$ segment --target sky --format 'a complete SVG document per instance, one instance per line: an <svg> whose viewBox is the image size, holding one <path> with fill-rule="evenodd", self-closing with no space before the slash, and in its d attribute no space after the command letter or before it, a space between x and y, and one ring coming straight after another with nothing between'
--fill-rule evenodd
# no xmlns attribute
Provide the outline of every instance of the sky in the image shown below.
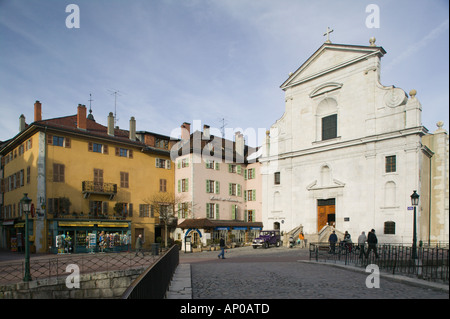
<svg viewBox="0 0 450 319"><path fill-rule="evenodd" d="M336 44L369 45L369 38L374 36L387 53L381 60L381 85L401 87L406 92L415 89L422 106L422 123L433 133L436 129L436 122L444 121L444 127L448 132L449 103L449 0L398 0L392 1L364 0L158 0L0 0L0 141L14 137L19 131L19 116L24 113L27 123L34 121L34 101L41 101L43 119L74 115L78 104L91 105L95 120L106 126L108 112L116 112L118 127L128 130L130 117L135 116L137 129L168 135L184 122L206 124L214 128L222 127L266 130L284 114L284 93L279 86L327 40L323 35L328 26L333 30L329 39ZM79 16L71 9L69 4L77 4ZM68 28L78 21L80 26ZM375 5L377 12L368 5Z"/></svg>

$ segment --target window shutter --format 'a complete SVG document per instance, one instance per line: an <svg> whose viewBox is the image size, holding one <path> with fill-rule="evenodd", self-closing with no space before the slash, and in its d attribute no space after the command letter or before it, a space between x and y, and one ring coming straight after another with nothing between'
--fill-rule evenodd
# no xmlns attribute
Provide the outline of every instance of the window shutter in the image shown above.
<svg viewBox="0 0 450 319"><path fill-rule="evenodd" d="M237 174L239 174L239 176L242 172L241 165L237 165Z"/></svg>
<svg viewBox="0 0 450 319"><path fill-rule="evenodd" d="M66 137L65 140L64 147L66 148L70 148L71 146L71 139Z"/></svg>
<svg viewBox="0 0 450 319"><path fill-rule="evenodd" d="M181 162L179 159L177 162L177 168L180 169L181 167Z"/></svg>
<svg viewBox="0 0 450 319"><path fill-rule="evenodd" d="M232 165L230 164L228 164L228 168L230 173L232 172Z"/></svg>
<svg viewBox="0 0 450 319"><path fill-rule="evenodd" d="M108 145L103 145L103 154L108 154Z"/></svg>
<svg viewBox="0 0 450 319"><path fill-rule="evenodd" d="M217 161L215 164L215 168L216 170L220 170L220 165Z"/></svg>
<svg viewBox="0 0 450 319"><path fill-rule="evenodd" d="M252 179L256 178L255 177L255 168L253 168L251 169L252 173L251 172L252 175Z"/></svg>
<svg viewBox="0 0 450 319"><path fill-rule="evenodd" d="M233 205L231 206L232 210L232 220L235 220L236 218L236 205Z"/></svg>
<svg viewBox="0 0 450 319"><path fill-rule="evenodd" d="M48 134L47 137L47 144L52 145L53 143L53 136L50 134Z"/></svg>
<svg viewBox="0 0 450 319"><path fill-rule="evenodd" d="M181 193L181 180L178 180L178 193Z"/></svg>
<svg viewBox="0 0 450 319"><path fill-rule="evenodd" d="M215 183L215 192L216 194L220 194L220 183L221 182L217 181Z"/></svg>
<svg viewBox="0 0 450 319"><path fill-rule="evenodd" d="M252 201L256 201L256 190L252 190Z"/></svg>
<svg viewBox="0 0 450 319"><path fill-rule="evenodd" d="M208 180L206 180L206 192L209 193L210 193L210 181Z"/></svg>
<svg viewBox="0 0 450 319"><path fill-rule="evenodd" d="M129 212L128 216L131 217L133 217L133 204L131 203L129 203Z"/></svg>
<svg viewBox="0 0 450 319"><path fill-rule="evenodd" d="M244 190L244 201L247 201L247 192L248 191Z"/></svg>
<svg viewBox="0 0 450 319"><path fill-rule="evenodd" d="M210 218L210 204L208 203L206 203L206 214L207 218Z"/></svg>
<svg viewBox="0 0 450 319"><path fill-rule="evenodd" d="M93 151L93 143L92 142L88 142L88 151L91 152Z"/></svg>
<svg viewBox="0 0 450 319"><path fill-rule="evenodd" d="M133 150L130 149L128 152L129 156L129 158L131 158L132 160L133 156Z"/></svg>
<svg viewBox="0 0 450 319"><path fill-rule="evenodd" d="M232 183L229 183L229 194L231 197L232 193Z"/></svg>
<svg viewBox="0 0 450 319"><path fill-rule="evenodd" d="M115 154L116 156L120 156L120 149L117 147L115 147Z"/></svg>
<svg viewBox="0 0 450 319"><path fill-rule="evenodd" d="M187 177L185 180L185 191L188 192L189 190L189 180Z"/></svg>
<svg viewBox="0 0 450 319"><path fill-rule="evenodd" d="M244 215L245 222L248 222L248 210L245 210L245 217Z"/></svg>
<svg viewBox="0 0 450 319"><path fill-rule="evenodd" d="M170 160L166 160L166 169L170 170L171 168L171 161Z"/></svg>
<svg viewBox="0 0 450 319"><path fill-rule="evenodd" d="M247 177L248 171L246 168L244 171L244 179L247 180Z"/></svg>
<svg viewBox="0 0 450 319"><path fill-rule="evenodd" d="M158 168L159 168L159 158L155 158L155 167Z"/></svg>
<svg viewBox="0 0 450 319"><path fill-rule="evenodd" d="M242 196L241 191L241 186L239 183L237 186L238 190L237 188L237 196Z"/></svg>
<svg viewBox="0 0 450 319"><path fill-rule="evenodd" d="M108 202L104 201L106 202L102 202L102 213L104 214L108 214Z"/></svg>
<svg viewBox="0 0 450 319"><path fill-rule="evenodd" d="M217 220L220 219L219 216L219 204L215 204L216 210L216 218Z"/></svg>

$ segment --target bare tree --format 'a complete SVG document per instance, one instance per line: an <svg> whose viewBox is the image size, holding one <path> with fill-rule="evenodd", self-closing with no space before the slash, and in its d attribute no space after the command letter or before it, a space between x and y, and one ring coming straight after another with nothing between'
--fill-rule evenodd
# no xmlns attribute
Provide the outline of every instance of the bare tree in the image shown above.
<svg viewBox="0 0 450 319"><path fill-rule="evenodd" d="M168 228L173 227L175 228L177 224L178 216L180 216L183 218L188 218L191 214L192 206L190 202L186 202L183 200L184 196L182 195L175 195L170 192L159 192L148 198L143 201L148 204L152 205L155 216L159 217L160 223L164 223L165 231L165 248L168 244Z"/></svg>

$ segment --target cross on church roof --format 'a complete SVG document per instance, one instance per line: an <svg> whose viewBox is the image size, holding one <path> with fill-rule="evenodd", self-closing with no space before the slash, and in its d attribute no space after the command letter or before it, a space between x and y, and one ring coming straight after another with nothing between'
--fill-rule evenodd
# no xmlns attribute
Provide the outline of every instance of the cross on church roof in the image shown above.
<svg viewBox="0 0 450 319"><path fill-rule="evenodd" d="M327 41L326 39L325 43L331 43L330 39L329 38L329 34L335 30L328 28L330 27L327 27L327 31L323 34L323 36L327 36Z"/></svg>

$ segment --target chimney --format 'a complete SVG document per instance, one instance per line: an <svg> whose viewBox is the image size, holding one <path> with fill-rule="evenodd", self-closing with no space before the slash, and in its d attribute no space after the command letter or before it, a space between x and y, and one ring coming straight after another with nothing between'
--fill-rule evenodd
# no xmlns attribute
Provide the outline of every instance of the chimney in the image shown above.
<svg viewBox="0 0 450 319"><path fill-rule="evenodd" d="M181 139L184 140L189 140L190 138L190 123L184 122L181 126Z"/></svg>
<svg viewBox="0 0 450 319"><path fill-rule="evenodd" d="M210 126L205 124L204 123L203 130L203 139L205 140L209 140L210 138Z"/></svg>
<svg viewBox="0 0 450 319"><path fill-rule="evenodd" d="M84 105L78 104L77 111L77 128L82 130L86 130L87 128L87 119L86 115L87 113L86 106Z"/></svg>
<svg viewBox="0 0 450 319"><path fill-rule="evenodd" d="M34 105L34 121L41 121L42 119L41 104L37 99Z"/></svg>
<svg viewBox="0 0 450 319"><path fill-rule="evenodd" d="M236 163L244 163L244 155L245 143L243 134L239 133L241 132L236 132L235 135L235 143L236 159Z"/></svg>
<svg viewBox="0 0 450 319"><path fill-rule="evenodd" d="M24 129L25 130L26 125L25 121L25 117L22 113L19 118L19 130L21 133Z"/></svg>
<svg viewBox="0 0 450 319"><path fill-rule="evenodd" d="M107 122L108 127L107 131L108 135L113 136L114 136L114 116L112 112L110 112L108 116Z"/></svg>
<svg viewBox="0 0 450 319"><path fill-rule="evenodd" d="M130 140L135 141L136 139L136 121L134 117L131 117L130 119L130 123L129 136Z"/></svg>

